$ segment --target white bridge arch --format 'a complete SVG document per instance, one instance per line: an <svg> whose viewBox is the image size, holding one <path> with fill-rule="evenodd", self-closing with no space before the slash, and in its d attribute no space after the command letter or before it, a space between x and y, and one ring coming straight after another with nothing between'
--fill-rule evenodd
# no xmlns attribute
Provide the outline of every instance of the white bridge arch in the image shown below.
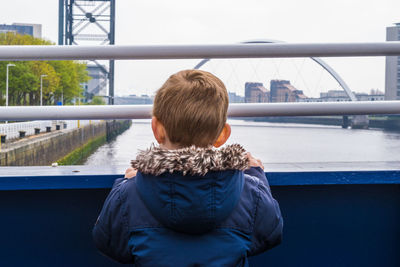
<svg viewBox="0 0 400 267"><path fill-rule="evenodd" d="M311 61L312 60L318 64L323 68L338 82L340 86L346 93L352 102L353 101L357 101L356 97L345 82L336 71L325 62L321 59L316 57L310 57ZM246 41L241 43L245 44L249 44L266 43L283 43L283 41L273 40L255 40L253 41ZM207 58L202 60L193 68L195 69L199 69L211 59Z"/></svg>

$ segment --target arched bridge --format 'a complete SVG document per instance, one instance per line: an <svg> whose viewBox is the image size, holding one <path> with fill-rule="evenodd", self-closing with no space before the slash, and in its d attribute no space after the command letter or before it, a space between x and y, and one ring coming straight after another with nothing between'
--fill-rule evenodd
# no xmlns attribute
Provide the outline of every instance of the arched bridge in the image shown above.
<svg viewBox="0 0 400 267"><path fill-rule="evenodd" d="M323 68L339 83L340 87L344 90L351 101L357 101L356 97L345 82L335 70L326 63L326 62L319 58L315 57L311 57L309 58L318 64ZM283 41L273 40L255 40L253 41L246 41L241 43L245 44L249 44L266 43L283 43ZM199 69L204 65L211 60L207 58L202 60L193 68L195 69Z"/></svg>

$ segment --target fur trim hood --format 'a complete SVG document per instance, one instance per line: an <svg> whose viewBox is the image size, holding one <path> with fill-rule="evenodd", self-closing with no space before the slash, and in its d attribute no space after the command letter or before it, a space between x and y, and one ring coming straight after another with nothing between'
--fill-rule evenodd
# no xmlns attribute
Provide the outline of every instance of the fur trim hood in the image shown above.
<svg viewBox="0 0 400 267"><path fill-rule="evenodd" d="M194 146L173 150L167 150L153 145L149 149L140 151L135 160L131 160L132 167L145 174L149 174L158 176L166 172L172 173L175 172L182 172L184 176L185 174L195 175L199 175L203 176L210 171L239 170L244 170L248 167L249 161L245 150L240 144L231 144L220 149L210 148L201 148Z"/></svg>

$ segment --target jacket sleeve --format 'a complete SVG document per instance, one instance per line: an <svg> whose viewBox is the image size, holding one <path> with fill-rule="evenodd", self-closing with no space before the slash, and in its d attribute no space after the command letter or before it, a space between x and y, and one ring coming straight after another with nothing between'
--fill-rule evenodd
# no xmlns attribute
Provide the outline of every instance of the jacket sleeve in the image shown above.
<svg viewBox="0 0 400 267"><path fill-rule="evenodd" d="M95 245L101 252L115 260L124 263L133 263L134 259L128 248L129 235L128 224L127 220L123 201L121 201L121 186L128 180L124 179L117 179L111 191L106 200L99 216L92 232Z"/></svg>
<svg viewBox="0 0 400 267"><path fill-rule="evenodd" d="M282 237L283 221L278 202L272 197L268 181L263 170L260 168L251 168L245 171L245 173L258 178L260 181L258 185L258 197L257 206L255 214L253 231L252 236L252 241L249 256L257 255L280 244Z"/></svg>

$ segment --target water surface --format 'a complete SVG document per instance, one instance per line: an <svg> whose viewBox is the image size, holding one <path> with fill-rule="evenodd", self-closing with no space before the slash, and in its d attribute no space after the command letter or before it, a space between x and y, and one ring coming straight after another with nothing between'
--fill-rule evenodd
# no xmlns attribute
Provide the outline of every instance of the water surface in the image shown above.
<svg viewBox="0 0 400 267"><path fill-rule="evenodd" d="M363 162L374 161L400 161L400 133L372 129L364 130L343 129L337 126L326 126L298 124L289 124L258 122L252 122L237 120L229 120L232 127L232 134L227 143L240 143L255 156L259 158L265 163L306 162L340 162L359 161ZM138 150L148 148L152 143L156 143L151 131L150 120L134 120L131 128L119 136L113 141L101 147L87 159L85 165L129 165L131 159L134 159Z"/></svg>

